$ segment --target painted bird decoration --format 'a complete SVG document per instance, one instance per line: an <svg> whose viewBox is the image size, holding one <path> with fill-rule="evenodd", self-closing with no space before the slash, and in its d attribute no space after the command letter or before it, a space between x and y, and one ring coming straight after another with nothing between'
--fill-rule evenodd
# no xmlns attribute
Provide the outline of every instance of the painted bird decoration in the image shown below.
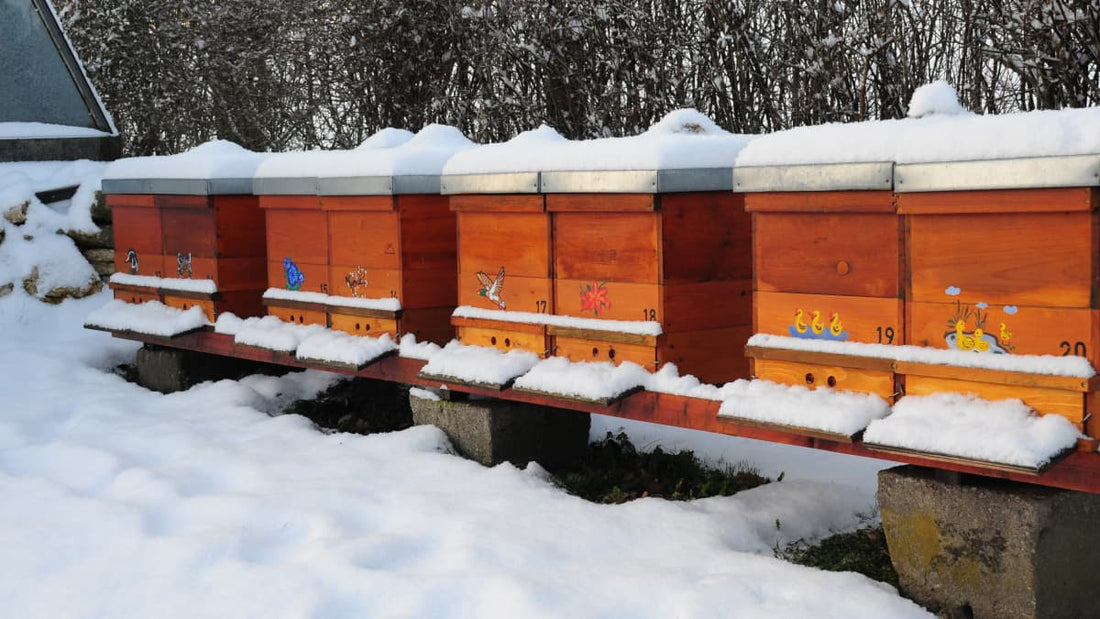
<svg viewBox="0 0 1100 619"><path fill-rule="evenodd" d="M293 261L289 257L285 257L283 262L283 266L286 280L286 286L287 290L296 291L300 290L305 280L305 276Z"/></svg>
<svg viewBox="0 0 1100 619"><path fill-rule="evenodd" d="M476 275L482 287L477 292L478 295L483 296L496 303L501 310L507 309L505 301L501 299L500 295L503 289L503 285L505 276L505 269L502 265L495 279L492 278L483 271L478 271Z"/></svg>
<svg viewBox="0 0 1100 619"><path fill-rule="evenodd" d="M138 255L135 249L130 248L127 252L125 262L130 264L130 274L134 275L138 274L139 270L139 264Z"/></svg>

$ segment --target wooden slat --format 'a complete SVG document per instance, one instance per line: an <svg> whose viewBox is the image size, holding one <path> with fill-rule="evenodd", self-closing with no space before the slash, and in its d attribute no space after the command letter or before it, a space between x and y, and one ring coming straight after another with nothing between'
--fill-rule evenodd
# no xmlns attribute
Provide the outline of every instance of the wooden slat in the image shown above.
<svg viewBox="0 0 1100 619"><path fill-rule="evenodd" d="M586 398L579 396L556 393L521 387L512 387L511 391L515 393L523 393L547 397L557 399L571 401L605 407L610 406L614 403L635 393L642 390L642 387L638 386L612 396L601 398Z"/></svg>
<svg viewBox="0 0 1100 619"><path fill-rule="evenodd" d="M744 211L743 195L724 192L667 193L661 196L660 231L661 238L662 282L666 284L678 284L682 282L712 282L720 280L752 279L752 216Z"/></svg>
<svg viewBox="0 0 1100 619"><path fill-rule="evenodd" d="M813 333L814 312L818 312L818 325L824 328L822 332L827 334L833 315L837 318L842 334L848 334L845 341L897 345L906 343L904 324L904 302L896 298L805 294L759 291L754 296L754 327L757 333L791 336L797 332L796 322L801 316L801 322L807 333Z"/></svg>
<svg viewBox="0 0 1100 619"><path fill-rule="evenodd" d="M105 194L106 205L112 208L117 207L139 207L150 208L154 206L154 200L152 194Z"/></svg>
<svg viewBox="0 0 1100 619"><path fill-rule="evenodd" d="M546 210L553 212L610 212L653 211L658 209L660 202L659 197L649 194L615 193L597 194L550 194L546 195Z"/></svg>
<svg viewBox="0 0 1100 619"><path fill-rule="evenodd" d="M395 320L399 319L403 315L403 310L391 310L349 306L334 304L325 304L326 311L335 314L341 314L351 316L356 316Z"/></svg>
<svg viewBox="0 0 1100 619"><path fill-rule="evenodd" d="M752 212L838 212L861 213L894 213L896 209L893 192L888 191L813 191L809 192L789 192L751 193L745 194L745 210Z"/></svg>
<svg viewBox="0 0 1100 619"><path fill-rule="evenodd" d="M593 329L548 325L545 329L549 335L573 338L596 340L608 342L655 346L657 342L656 336Z"/></svg>
<svg viewBox="0 0 1100 619"><path fill-rule="evenodd" d="M329 211L392 211L395 207L395 196L375 195L373 196L320 196L320 203L322 210Z"/></svg>
<svg viewBox="0 0 1100 619"><path fill-rule="evenodd" d="M353 364L330 360L326 360L305 358L298 358L304 363L312 367L319 369L330 369L357 372L372 364L377 363L386 358L396 355L398 351L389 351L363 364Z"/></svg>
<svg viewBox="0 0 1100 619"><path fill-rule="evenodd" d="M905 395L929 395L941 393L972 393L981 398L993 401L1017 398L1040 414L1057 414L1067 418L1081 429L1084 416L1085 400L1084 394L1078 391L986 383L966 379L930 377L910 374L905 376ZM961 371L955 376L965 376Z"/></svg>
<svg viewBox="0 0 1100 619"><path fill-rule="evenodd" d="M1030 373L993 370L976 368L898 361L893 364L898 374L938 378L957 379L963 376L969 381L1020 387L1036 387L1069 391L1086 392L1096 389L1097 378L1090 379L1077 377L1057 376Z"/></svg>
<svg viewBox="0 0 1100 619"><path fill-rule="evenodd" d="M545 212L545 200L543 195L520 195L504 194L500 195L479 194L475 195L450 195L450 206L451 210L462 212Z"/></svg>
<svg viewBox="0 0 1100 619"><path fill-rule="evenodd" d="M307 195L260 195L258 198L260 208L264 209L291 210L320 210L321 206L321 200L319 196Z"/></svg>
<svg viewBox="0 0 1100 619"><path fill-rule="evenodd" d="M450 320L452 325L458 327L466 327L492 329L500 329L519 332L524 332L538 334L545 334L547 329L547 325L521 322L515 322L476 318L471 318L456 316L452 316Z"/></svg>
<svg viewBox="0 0 1100 619"><path fill-rule="evenodd" d="M802 386L814 388L826 387L855 392L874 394L892 403L896 395L894 373L890 371L858 369L847 367L761 359L754 359L753 372L756 377L782 384Z"/></svg>
<svg viewBox="0 0 1100 619"><path fill-rule="evenodd" d="M420 379L432 382L437 386L441 383L449 385L455 385L479 388L498 392L510 387L514 379L508 381L504 383L490 383L478 381L469 381L455 377L431 374L421 371L418 375Z"/></svg>
<svg viewBox="0 0 1100 619"><path fill-rule="evenodd" d="M1088 211L1093 209L1093 193L1091 188L1046 188L999 190L901 193L896 197L899 214L911 215L983 213L1065 212L1074 211Z"/></svg>
<svg viewBox="0 0 1100 619"><path fill-rule="evenodd" d="M190 195L162 194L156 194L154 197L154 206L161 209L170 208L197 209L209 209L214 205L211 196L205 195L194 196Z"/></svg>
<svg viewBox="0 0 1100 619"><path fill-rule="evenodd" d="M660 229L658 217L652 213L564 212L553 216L553 251L554 271L556 278L637 283L657 283L661 280Z"/></svg>
<svg viewBox="0 0 1100 619"><path fill-rule="evenodd" d="M1033 476L1037 476L1059 458L1070 452L1066 451L1054 458L1044 466L1035 468L991 461L981 460L946 454L871 443L863 443L867 448L874 451L881 451L905 455L913 455L935 461L979 467L1000 471L1018 473Z"/></svg>
<svg viewBox="0 0 1100 619"><path fill-rule="evenodd" d="M889 359L829 353L754 346L745 346L745 356L756 359L784 361L830 366L836 366L860 369L883 371L893 371L893 361Z"/></svg>
<svg viewBox="0 0 1100 619"><path fill-rule="evenodd" d="M721 422L730 421L748 427L753 427L762 429L775 430L786 433L845 443L853 443L862 435L862 431L850 435L830 432L818 429L774 423L727 415L719 415L717 419Z"/></svg>

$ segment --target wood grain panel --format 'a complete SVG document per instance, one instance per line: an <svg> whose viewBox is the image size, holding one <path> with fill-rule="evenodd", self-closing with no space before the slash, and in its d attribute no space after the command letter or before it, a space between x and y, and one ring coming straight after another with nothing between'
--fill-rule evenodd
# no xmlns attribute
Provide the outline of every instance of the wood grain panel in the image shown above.
<svg viewBox="0 0 1100 619"><path fill-rule="evenodd" d="M554 303L552 313L560 315L599 319L636 321L647 320L662 321L665 315L661 302L661 287L652 283L632 283L566 279L554 279ZM592 306L586 309L585 301L596 303L597 313ZM595 302L601 298L607 300L607 305L601 305Z"/></svg>
<svg viewBox="0 0 1100 619"><path fill-rule="evenodd" d="M751 215L744 211L742 195L722 192L668 194L661 196L661 232L663 271L663 283L671 283L752 278L752 232Z"/></svg>
<svg viewBox="0 0 1100 619"><path fill-rule="evenodd" d="M162 209L178 208L193 209L209 209L213 206L212 196L204 195L155 194L153 198L155 207Z"/></svg>
<svg viewBox="0 0 1100 619"><path fill-rule="evenodd" d="M276 316L281 320L285 322L297 324L315 324L327 326L327 315L325 311L321 310L310 310L298 308L288 308L270 305L266 307L268 315Z"/></svg>
<svg viewBox="0 0 1100 619"><path fill-rule="evenodd" d="M263 291L267 286L268 279L267 270L267 262L259 257L244 257L242 258L220 258L216 260L216 271L213 276L220 292L247 291ZM198 271L193 264L194 278L202 278L201 260ZM285 287L285 278L283 283Z"/></svg>
<svg viewBox="0 0 1100 619"><path fill-rule="evenodd" d="M441 346L456 338L455 328L450 324L450 317L454 307L440 307L438 308L417 308L405 310L399 322L399 328L402 334L410 333L414 335L418 342L431 341Z"/></svg>
<svg viewBox="0 0 1100 619"><path fill-rule="evenodd" d="M751 333L751 326L746 325L715 329L670 333L663 336L663 343L659 355L660 363L674 363L682 375L692 374L704 382L719 385L740 378L748 378L750 374L749 361L744 353L745 344Z"/></svg>
<svg viewBox="0 0 1100 619"><path fill-rule="evenodd" d="M1095 314L1094 310L1019 306L1013 314L1005 313L1003 306L994 306L983 309L959 304L912 302L908 307L907 327L909 343L943 349L954 348L959 339L955 325L957 320L964 319L963 334L963 346L968 348L979 325L983 332L978 338L986 342L991 350L1002 349L1011 354L1055 355L1074 354L1088 358L1095 367L1100 367L1100 343L1095 340Z"/></svg>
<svg viewBox="0 0 1100 619"><path fill-rule="evenodd" d="M457 304L458 293L457 286L457 278L453 268L439 268L427 270L417 269L412 270L406 269L402 271L402 289L400 297L403 307L410 309L433 307L447 307L454 308Z"/></svg>
<svg viewBox="0 0 1100 619"><path fill-rule="evenodd" d="M395 196L379 195L361 195L359 196L323 196L319 198L321 209L327 211L393 211L396 206Z"/></svg>
<svg viewBox="0 0 1100 619"><path fill-rule="evenodd" d="M653 213L615 213L593 212L589 213L563 212L553 216L554 240L554 273L557 278L640 283L656 283L660 281L659 216Z"/></svg>
<svg viewBox="0 0 1100 619"><path fill-rule="evenodd" d="M335 312L329 312L329 321L332 329L342 331L352 335L378 337L384 334L389 334L395 338L399 335L398 330L398 321L394 319L348 315Z"/></svg>
<svg viewBox="0 0 1100 619"><path fill-rule="evenodd" d="M757 290L876 297L900 297L899 267L902 248L899 232L899 219L891 214L871 214L757 213L754 220Z"/></svg>
<svg viewBox="0 0 1100 619"><path fill-rule="evenodd" d="M892 191L811 191L809 192L777 192L745 194L745 209L751 212L836 212L859 213L895 213L895 199Z"/></svg>
<svg viewBox="0 0 1100 619"><path fill-rule="evenodd" d="M553 280L543 277L523 277L507 275L501 295L507 310L541 313L552 312L554 301ZM466 305L491 310L501 309L498 305L484 296L479 295L480 284L474 272L461 272L458 279L458 305ZM494 277L498 274L494 270L489 276Z"/></svg>
<svg viewBox="0 0 1100 619"><path fill-rule="evenodd" d="M215 225L217 233L217 257L255 257L266 258L266 231L264 211L259 208L258 198L254 196L214 196Z"/></svg>
<svg viewBox="0 0 1100 619"><path fill-rule="evenodd" d="M117 207L141 207L150 208L154 206L154 199L152 194L105 194L104 198L106 203L112 210Z"/></svg>
<svg viewBox="0 0 1100 619"><path fill-rule="evenodd" d="M812 388L828 387L840 390L874 394L892 403L895 393L894 372L832 366L773 360L755 359L753 363L755 377L783 384L804 386Z"/></svg>
<svg viewBox="0 0 1100 619"><path fill-rule="evenodd" d="M616 212L639 211L655 211L660 203L659 198L651 194L625 193L576 193L574 194L546 194L546 210L553 212Z"/></svg>
<svg viewBox="0 0 1100 619"><path fill-rule="evenodd" d="M902 301L894 298L883 298L801 294L768 292L756 292L755 298L754 332L788 336L793 336L790 329L795 325L798 312L802 311L802 322L807 328L807 332L812 332L813 312L819 312L819 323L823 328L822 334L827 332L834 314L838 317L843 332L849 335L844 341L889 344L906 344L904 324L904 306Z"/></svg>
<svg viewBox="0 0 1100 619"><path fill-rule="evenodd" d="M555 336L552 343L555 356L567 358L572 361L605 362L621 363L626 360L637 364L649 371L655 371L658 366L658 348L654 345L632 344L595 339L577 338Z"/></svg>
<svg viewBox="0 0 1100 619"><path fill-rule="evenodd" d="M259 204L262 209L295 210L320 210L321 206L321 197L313 195L258 195Z"/></svg>
<svg viewBox="0 0 1100 619"><path fill-rule="evenodd" d="M530 351L544 358L550 346L549 338L545 334L544 330L538 333L518 329L519 325L508 325L504 323L494 323L501 326L475 327L471 326L458 326L456 330L459 341L464 344L490 347L494 347L504 351L516 349Z"/></svg>
<svg viewBox="0 0 1100 619"><path fill-rule="evenodd" d="M399 269L401 265L401 240L400 217L397 212L334 211L328 213L328 232L330 240L330 259L332 264L349 265L360 265L370 269Z"/></svg>
<svg viewBox="0 0 1100 619"><path fill-rule="evenodd" d="M940 214L1053 212L1090 211L1093 207L1092 188L1037 188L1028 189L905 193L897 194L898 214Z"/></svg>
<svg viewBox="0 0 1100 619"><path fill-rule="evenodd" d="M216 254L217 238L213 209L162 208L162 233L165 255L174 257L179 252L185 256L190 254L194 257L214 258Z"/></svg>
<svg viewBox="0 0 1100 619"><path fill-rule="evenodd" d="M269 261L277 261L281 263L284 258L289 257L297 263L327 264L329 256L327 223L325 214L318 210L294 210L272 209L265 212L266 217L267 257Z"/></svg>
<svg viewBox="0 0 1100 619"><path fill-rule="evenodd" d="M161 213L159 209L124 206L113 207L112 214L112 222L115 246L124 258L127 251L133 248L139 255L139 268L143 254L163 254L163 246L161 224ZM145 269L141 269L141 274L146 274Z"/></svg>
<svg viewBox="0 0 1100 619"><path fill-rule="evenodd" d="M193 298L175 296L165 293L163 303L167 306L183 310L186 310L196 306L200 307L208 320L212 322L216 320L216 316L214 308L214 302L211 298L202 300Z"/></svg>
<svg viewBox="0 0 1100 619"><path fill-rule="evenodd" d="M1019 399L1041 414L1057 414L1062 415L1081 428L1084 414L1085 398L1083 393L1035 387L1026 387L992 384L964 380L924 377L910 374L905 376L905 392L907 396L917 396L948 392L961 393L970 393L987 400Z"/></svg>
<svg viewBox="0 0 1100 619"><path fill-rule="evenodd" d="M460 271L474 273L481 270L494 276L503 265L508 276L531 277L547 277L551 276L550 247L550 217L544 213L475 213L459 212L458 217L458 257Z"/></svg>
<svg viewBox="0 0 1100 619"><path fill-rule="evenodd" d="M449 208L446 196L426 195L398 196L399 210L401 214L401 229L402 269L434 269L445 268L455 273L457 263L457 217Z"/></svg>
<svg viewBox="0 0 1100 619"><path fill-rule="evenodd" d="M143 303L149 301L161 301L160 293L152 291L140 291L130 288L125 289L114 289L113 294L114 298L128 303L137 304Z"/></svg>
<svg viewBox="0 0 1100 619"><path fill-rule="evenodd" d="M451 210L462 212L545 212L545 199L543 195L535 195L503 194L497 195L481 194L473 195L450 195L449 200Z"/></svg>
<svg viewBox="0 0 1100 619"><path fill-rule="evenodd" d="M670 333L737 326L751 327L753 316L752 279L741 279L669 284L660 287L661 297L661 321L665 332Z"/></svg>
<svg viewBox="0 0 1100 619"><path fill-rule="evenodd" d="M1092 262L1098 260L1097 251L1093 246L1091 213L1027 213L992 215L916 215L908 218L909 239L908 243L911 289L908 297L915 301L940 302L953 300L944 293L948 287L958 288L962 293L956 298L964 303L984 302L988 304L1086 308L1090 306L1093 274Z"/></svg>

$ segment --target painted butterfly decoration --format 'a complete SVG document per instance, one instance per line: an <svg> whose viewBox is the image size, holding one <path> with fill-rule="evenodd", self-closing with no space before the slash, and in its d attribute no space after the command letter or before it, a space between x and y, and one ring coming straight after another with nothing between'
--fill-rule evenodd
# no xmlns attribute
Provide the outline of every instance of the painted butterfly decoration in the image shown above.
<svg viewBox="0 0 1100 619"><path fill-rule="evenodd" d="M502 265L495 279L491 278L483 271L478 271L476 275L482 287L477 291L478 295L483 296L496 303L501 310L506 309L505 301L499 297L503 289L503 284L505 276L505 269Z"/></svg>
<svg viewBox="0 0 1100 619"><path fill-rule="evenodd" d="M286 280L286 286L287 290L296 291L300 291L305 279L305 276L293 261L289 257L285 257L283 263L283 267Z"/></svg>

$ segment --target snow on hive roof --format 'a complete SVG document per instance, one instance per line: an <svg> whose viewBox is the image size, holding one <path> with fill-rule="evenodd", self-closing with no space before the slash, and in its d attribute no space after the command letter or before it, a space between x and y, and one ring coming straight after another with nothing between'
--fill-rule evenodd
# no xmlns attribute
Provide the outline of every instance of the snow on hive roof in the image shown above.
<svg viewBox="0 0 1100 619"><path fill-rule="evenodd" d="M444 166L443 173L447 175L492 174L523 172L649 170L731 167L736 153L750 140L750 136L731 134L718 127L711 119L692 109L682 109L670 113L643 134L635 136L574 141L565 139L553 129L544 125L521 134L507 142L482 146L457 154Z"/></svg>
<svg viewBox="0 0 1100 619"><path fill-rule="evenodd" d="M915 95L909 109L921 116L916 118L800 127L763 136L751 142L736 156L737 167L872 162L916 163L985 160L1091 154L1100 154L1100 107L994 115L976 115L968 113L942 113L947 110L959 111L943 101L943 93L932 91L927 97Z"/></svg>
<svg viewBox="0 0 1100 619"><path fill-rule="evenodd" d="M464 136L457 128L433 123L414 135L408 131L390 128L379 131L354 150L289 152L275 155L257 169L255 178L325 178L348 177L380 177L422 175L438 175L447 159L455 152L473 147L474 143Z"/></svg>
<svg viewBox="0 0 1100 619"><path fill-rule="evenodd" d="M234 179L251 178L258 166L269 154L252 152L232 142L216 139L181 153L173 155L140 157L121 159L111 163L105 170L104 179L132 180L143 179Z"/></svg>

